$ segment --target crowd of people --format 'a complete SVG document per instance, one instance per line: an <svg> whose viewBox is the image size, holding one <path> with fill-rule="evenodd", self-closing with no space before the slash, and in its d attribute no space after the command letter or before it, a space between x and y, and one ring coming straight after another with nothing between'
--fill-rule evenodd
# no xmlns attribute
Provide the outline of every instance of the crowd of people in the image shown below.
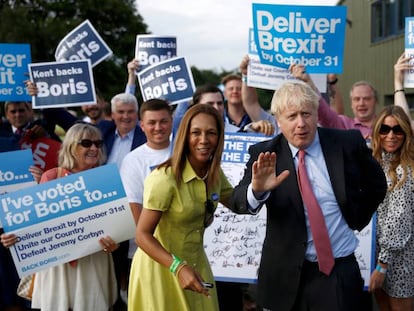
<svg viewBox="0 0 414 311"><path fill-rule="evenodd" d="M350 98L353 117L344 115L344 104L335 75L327 75L328 97L322 96L302 64L291 65L289 69L296 80L284 83L273 95L270 114L262 109L254 88L247 86L245 79L249 58L244 56L240 65L241 75L232 74L223 78L224 92L214 85L202 85L196 89L190 102L179 104L175 109L164 99L152 99L139 104L135 96L137 60L128 63L128 81L124 92L113 96L109 104L99 95L97 105L82 107L83 117L79 118L63 108L43 109L41 118L36 120L29 102L7 102L4 106L4 120L0 127L0 152L19 150L22 138L49 137L61 144L55 168L44 171L33 165L30 170L35 180L40 183L87 170L109 163L117 164L136 226L136 235L128 241L115 241L109 236L102 236L96 241L102 251L36 273L31 302L17 296L16 290L19 280L9 249L19 239L1 228L0 265L0 310L10 311L37 310L174 310L299 310L372 310L371 292L380 310L414 310L414 149L412 142L414 123L411 118L403 87L404 73L412 67L403 53L394 66L394 105L385 107L377 114L378 95L373 85L367 81L358 81L351 87ZM215 281L203 244L204 231L213 221L218 202L238 214L255 214L266 207L266 235L263 245L257 285ZM250 147L248 160L241 182L233 188L220 166L226 132L254 132L266 135L268 139ZM367 292L354 254L359 242L355 234L370 222L376 211L376 266L371 275ZM28 91L36 97L36 85L27 80ZM62 140L54 131L59 125L65 132Z"/></svg>

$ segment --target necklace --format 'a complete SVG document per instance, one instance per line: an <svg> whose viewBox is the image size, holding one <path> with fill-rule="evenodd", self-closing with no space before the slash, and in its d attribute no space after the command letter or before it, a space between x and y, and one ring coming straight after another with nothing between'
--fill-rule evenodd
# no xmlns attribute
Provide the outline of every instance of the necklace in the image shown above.
<svg viewBox="0 0 414 311"><path fill-rule="evenodd" d="M207 179L208 175L208 170L207 173L202 177L201 178L203 181Z"/></svg>

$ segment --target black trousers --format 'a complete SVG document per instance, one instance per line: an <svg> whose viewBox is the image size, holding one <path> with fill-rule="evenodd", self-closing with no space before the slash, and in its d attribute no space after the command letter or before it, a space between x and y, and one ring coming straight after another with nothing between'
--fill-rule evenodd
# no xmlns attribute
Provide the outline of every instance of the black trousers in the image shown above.
<svg viewBox="0 0 414 311"><path fill-rule="evenodd" d="M364 284L357 261L353 254L345 257L335 259L335 266L329 277L320 272L317 263L306 261L302 268L302 272L297 294L294 304L291 311L367 311L372 310L372 302L370 294L363 290ZM259 310L270 311L277 311L264 308Z"/></svg>
<svg viewBox="0 0 414 311"><path fill-rule="evenodd" d="M334 268L329 277L320 272L317 263L305 261L302 270L302 274L298 294L293 307L291 311L367 311L366 306L364 304L364 292L363 290L364 282L361 276L358 264L353 254L346 257L336 259Z"/></svg>
<svg viewBox="0 0 414 311"><path fill-rule="evenodd" d="M15 310L29 310L30 305L31 305L30 301L24 299L18 296L16 291L20 280L15 266L9 249L0 244L0 311L15 308ZM4 233L3 228L0 228L0 235Z"/></svg>
<svg viewBox="0 0 414 311"><path fill-rule="evenodd" d="M242 283L228 282L224 282L216 281L217 292L219 305L219 311L243 311L243 305L242 303L243 299L242 287Z"/></svg>

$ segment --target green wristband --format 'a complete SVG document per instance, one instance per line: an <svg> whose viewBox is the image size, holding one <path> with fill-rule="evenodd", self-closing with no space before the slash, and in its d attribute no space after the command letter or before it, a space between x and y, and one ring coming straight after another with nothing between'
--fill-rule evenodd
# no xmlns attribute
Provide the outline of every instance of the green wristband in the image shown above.
<svg viewBox="0 0 414 311"><path fill-rule="evenodd" d="M183 261L184 260L182 260L178 257L173 254L172 253L173 261L169 268L170 272L174 273L175 274L178 267Z"/></svg>

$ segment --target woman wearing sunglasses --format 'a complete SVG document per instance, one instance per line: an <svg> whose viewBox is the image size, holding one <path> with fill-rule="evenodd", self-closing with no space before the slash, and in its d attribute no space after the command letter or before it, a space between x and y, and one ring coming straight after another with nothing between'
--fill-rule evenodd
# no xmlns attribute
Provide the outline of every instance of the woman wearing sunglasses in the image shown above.
<svg viewBox="0 0 414 311"><path fill-rule="evenodd" d="M136 240L139 247L134 256L131 268L128 301L128 310L134 311L143 310L177 310L184 311L201 310L210 311L219 310L213 275L203 245L204 228L211 223L216 205L220 202L227 206L233 189L220 167L221 158L224 142L224 121L215 108L209 105L195 105L186 112L179 127L171 158L151 172L144 184L143 208L139 218L136 233Z"/></svg>
<svg viewBox="0 0 414 311"><path fill-rule="evenodd" d="M32 299L32 308L44 311L84 311L95 310L104 311L109 310L115 302L117 295L117 288L111 252L119 246L109 236L100 238L98 242L104 250L61 265L37 272L35 278ZM105 161L105 153L103 149L103 142L100 131L97 127L84 123L77 123L68 130L62 143L58 158L59 167L43 172L40 182L46 182L57 178L87 170L102 165ZM9 235L6 244L2 241L5 246L9 247L17 241L15 235Z"/></svg>
<svg viewBox="0 0 414 311"><path fill-rule="evenodd" d="M374 157L379 161L387 177L388 189L385 199L380 205L377 210L376 242L377 260L377 265L371 276L369 289L375 296L381 310L413 310L414 284L414 160L413 132L411 128L410 120L402 108L397 106L388 106L380 113L373 128L372 143Z"/></svg>

